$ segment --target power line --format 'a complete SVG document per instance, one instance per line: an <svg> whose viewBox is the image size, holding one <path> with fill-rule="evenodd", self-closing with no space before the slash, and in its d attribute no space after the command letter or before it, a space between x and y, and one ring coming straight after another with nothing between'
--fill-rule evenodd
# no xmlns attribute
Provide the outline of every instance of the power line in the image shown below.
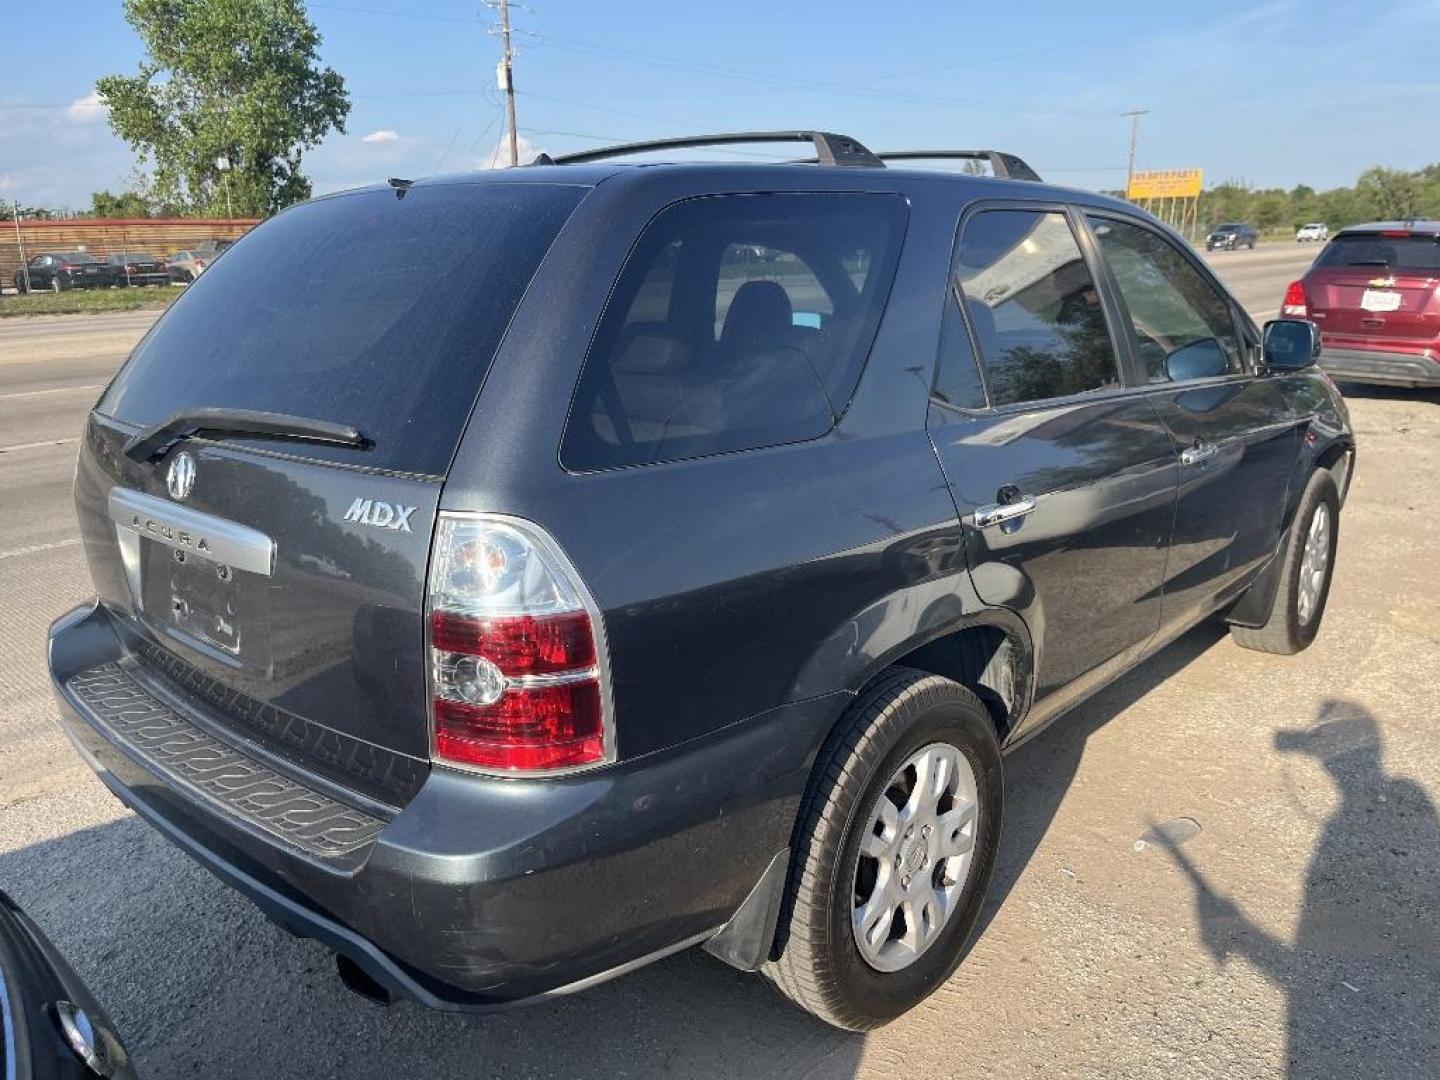
<svg viewBox="0 0 1440 1080"><path fill-rule="evenodd" d="M539 44L557 49L603 56L612 62L618 58L630 62L724 78L745 80L771 86L783 86L899 103L927 104L951 108L1004 112L1037 112L1043 114L1109 115L1110 111L1104 108L1071 106L1049 103L1032 104L946 98L942 96L861 88L852 83L817 80L801 80L729 67L699 60L609 46L600 46L546 34L536 37ZM472 19L421 12L373 8L346 4L310 3L309 7L404 19L472 23Z"/></svg>
<svg viewBox="0 0 1440 1080"><path fill-rule="evenodd" d="M546 34L540 41L544 46L567 51L602 55L613 62L617 58L626 61L721 78L738 79L774 86L781 86L877 100L983 111L1058 113L1093 115L1110 115L1109 110L1102 108L960 99L916 93L863 89L844 83L797 79L741 70L694 59L669 56L621 48L596 46Z"/></svg>

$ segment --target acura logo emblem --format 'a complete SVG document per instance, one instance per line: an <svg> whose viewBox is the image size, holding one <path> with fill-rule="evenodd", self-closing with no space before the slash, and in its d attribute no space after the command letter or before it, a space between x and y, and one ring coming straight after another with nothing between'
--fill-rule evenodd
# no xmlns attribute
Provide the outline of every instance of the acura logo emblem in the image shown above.
<svg viewBox="0 0 1440 1080"><path fill-rule="evenodd" d="M170 462L166 478L167 489L171 497L178 502L186 499L193 489L196 473L195 459L188 453L183 451Z"/></svg>

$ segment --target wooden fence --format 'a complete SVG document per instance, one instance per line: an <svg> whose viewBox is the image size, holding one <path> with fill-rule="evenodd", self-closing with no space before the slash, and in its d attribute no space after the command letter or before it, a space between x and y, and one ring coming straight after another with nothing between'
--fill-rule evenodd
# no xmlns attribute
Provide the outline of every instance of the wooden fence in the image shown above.
<svg viewBox="0 0 1440 1080"><path fill-rule="evenodd" d="M0 282L7 288L13 287L13 276L23 262L43 253L82 250L101 258L111 253L129 251L165 257L176 251L195 248L218 239L236 239L258 223L258 219L103 219L75 218L52 220L21 220L17 238L15 221L0 222Z"/></svg>

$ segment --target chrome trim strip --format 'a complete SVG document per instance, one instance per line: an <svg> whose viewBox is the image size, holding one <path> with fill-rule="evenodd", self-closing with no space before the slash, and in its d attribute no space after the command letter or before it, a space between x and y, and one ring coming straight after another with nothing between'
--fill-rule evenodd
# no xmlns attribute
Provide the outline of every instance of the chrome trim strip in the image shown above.
<svg viewBox="0 0 1440 1080"><path fill-rule="evenodd" d="M150 539L169 547L241 570L265 576L272 575L275 558L275 543L269 536L249 527L129 489L116 487L111 489L108 500L109 515L116 525L122 548L126 547L126 533Z"/></svg>

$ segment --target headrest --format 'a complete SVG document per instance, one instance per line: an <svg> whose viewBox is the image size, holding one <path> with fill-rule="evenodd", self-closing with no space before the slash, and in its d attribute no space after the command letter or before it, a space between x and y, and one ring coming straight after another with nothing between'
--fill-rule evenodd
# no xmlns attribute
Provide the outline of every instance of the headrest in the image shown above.
<svg viewBox="0 0 1440 1080"><path fill-rule="evenodd" d="M793 329L793 310L789 297L784 288L774 281L760 280L745 283L737 291L727 311L720 339L721 345L725 350L747 352L774 347Z"/></svg>

